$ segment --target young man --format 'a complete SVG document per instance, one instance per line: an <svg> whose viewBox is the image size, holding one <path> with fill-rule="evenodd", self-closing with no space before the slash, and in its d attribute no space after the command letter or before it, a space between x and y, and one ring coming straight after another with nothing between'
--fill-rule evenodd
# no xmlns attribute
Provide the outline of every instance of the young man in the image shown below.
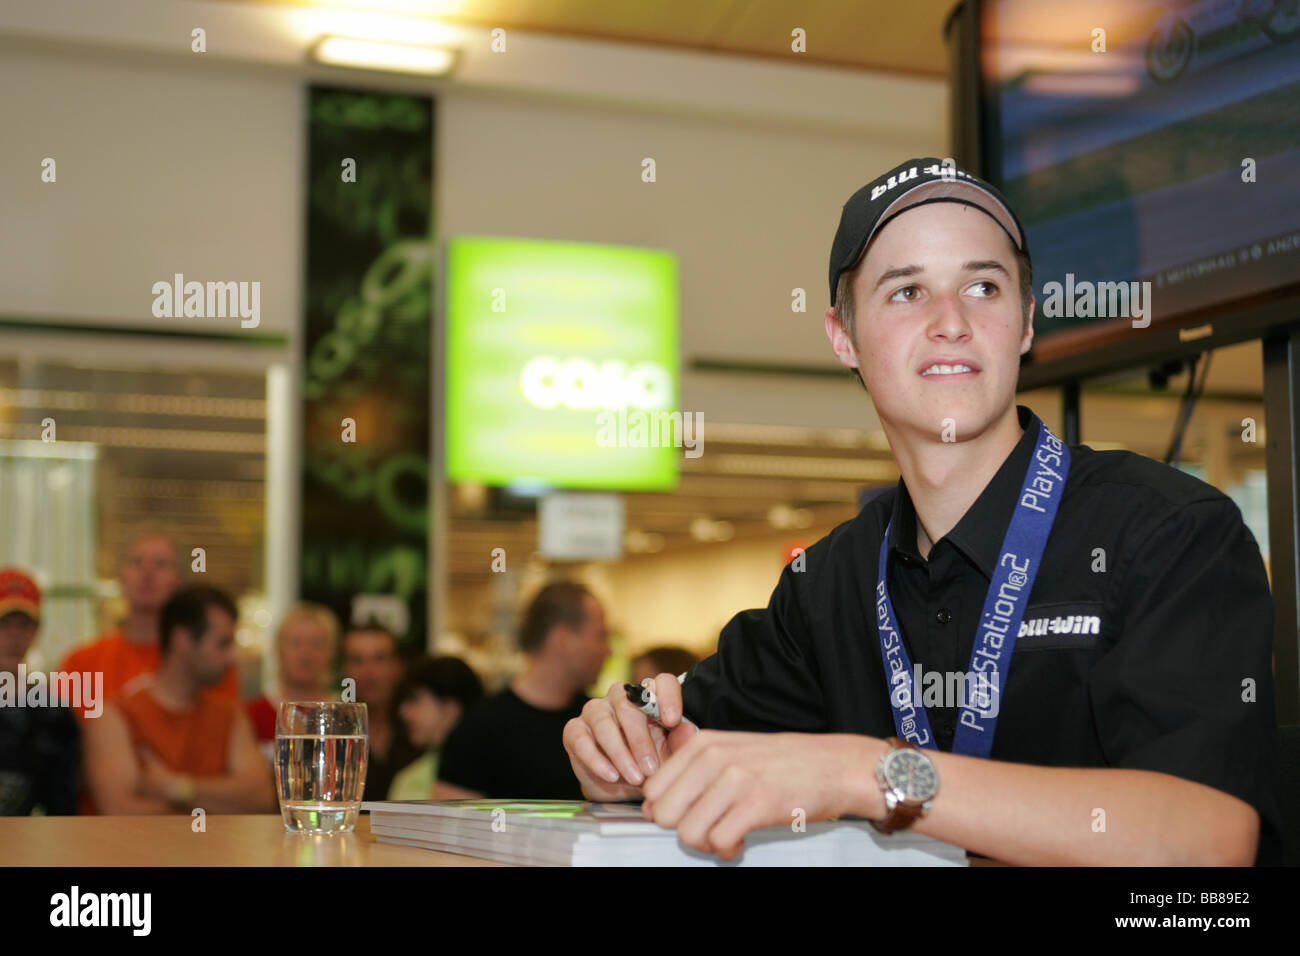
<svg viewBox="0 0 1300 956"><path fill-rule="evenodd" d="M9 693L0 694L0 816L27 816L38 810L47 815L68 815L77 813L77 795L80 783L81 745L77 721L67 704L52 701L47 707L15 706L20 695L27 695L26 675L20 667L37 636L41 613L41 592L31 576L16 567L0 568L0 680L10 685Z"/></svg>
<svg viewBox="0 0 1300 956"><path fill-rule="evenodd" d="M527 606L518 641L529 662L507 687L469 712L452 733L443 749L435 795L439 799L487 797L546 799L581 799L582 794L561 741L566 724L580 715L588 701L584 691L598 679L604 663L611 653L603 610L599 601L582 584L561 581L544 586Z"/></svg>
<svg viewBox="0 0 1300 956"><path fill-rule="evenodd" d="M268 813L278 808L270 769L258 751L251 723L237 702L202 693L220 682L234 664L235 605L227 594L209 587L191 587L175 592L161 609L161 660L156 675L134 690L126 690L105 707L99 720L85 720L85 756L87 780L98 812L114 814L190 813L194 807L213 813Z"/></svg>
<svg viewBox="0 0 1300 956"><path fill-rule="evenodd" d="M344 678L355 680L356 701L367 705L369 732L369 747L363 797L367 801L385 799L395 775L421 754L407 737L405 726L397 717L396 696L404 671L397 635L377 624L370 624L346 631L342 643L342 671Z"/></svg>
<svg viewBox="0 0 1300 956"><path fill-rule="evenodd" d="M996 189L933 158L904 162L847 201L832 249L826 330L840 363L857 371L873 400L901 472L901 482L786 567L766 609L742 612L722 631L718 653L693 669L682 686L669 674L654 681L669 735L643 718L617 686L564 729L565 744L586 795L594 800L645 799L644 812L692 846L733 859L750 829L789 824L797 808L811 821L857 814L888 830L907 828L1015 864L1237 864L1280 862L1276 718L1271 671L1272 606L1259 549L1231 501L1208 485L1132 453L1062 445L1028 409L1014 405L1019 359L1032 344L1032 289L1024 230ZM940 687L967 686L960 700L931 690Z"/></svg>

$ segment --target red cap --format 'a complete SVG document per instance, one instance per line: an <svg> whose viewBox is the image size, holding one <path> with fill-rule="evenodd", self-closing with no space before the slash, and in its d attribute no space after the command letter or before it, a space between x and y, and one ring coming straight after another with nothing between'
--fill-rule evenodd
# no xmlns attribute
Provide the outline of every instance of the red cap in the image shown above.
<svg viewBox="0 0 1300 956"><path fill-rule="evenodd" d="M36 621L40 621L40 606L41 598L40 591L35 582L29 575L14 567L0 568L0 618L13 611L20 611Z"/></svg>

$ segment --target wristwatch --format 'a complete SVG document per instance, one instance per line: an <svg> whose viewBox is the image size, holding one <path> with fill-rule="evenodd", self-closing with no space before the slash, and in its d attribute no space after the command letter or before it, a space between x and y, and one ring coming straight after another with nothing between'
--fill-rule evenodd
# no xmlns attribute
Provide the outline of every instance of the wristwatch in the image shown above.
<svg viewBox="0 0 1300 956"><path fill-rule="evenodd" d="M875 771L876 778L884 796L887 812L882 821L870 821L878 831L889 833L908 828L929 811L938 790L938 773L932 761L925 751L908 741L890 736L887 740L891 748L880 760Z"/></svg>

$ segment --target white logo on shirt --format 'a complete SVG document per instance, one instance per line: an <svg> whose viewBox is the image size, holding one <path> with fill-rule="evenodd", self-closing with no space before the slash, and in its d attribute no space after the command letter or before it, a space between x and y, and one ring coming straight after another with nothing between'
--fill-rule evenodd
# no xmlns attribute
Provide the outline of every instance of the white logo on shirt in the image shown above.
<svg viewBox="0 0 1300 956"><path fill-rule="evenodd" d="M1018 638L1052 635L1099 635L1100 619L1098 615L1071 615L1061 617L1047 617L1023 621L1018 632Z"/></svg>

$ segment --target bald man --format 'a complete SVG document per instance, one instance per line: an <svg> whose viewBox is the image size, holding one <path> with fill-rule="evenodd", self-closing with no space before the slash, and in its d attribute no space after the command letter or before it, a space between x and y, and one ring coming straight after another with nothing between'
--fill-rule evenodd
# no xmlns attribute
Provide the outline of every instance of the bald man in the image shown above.
<svg viewBox="0 0 1300 956"><path fill-rule="evenodd" d="M61 670L65 672L103 672L103 697L110 699L141 675L156 673L159 663L159 625L161 610L180 582L177 550L171 538L163 532L147 531L137 535L130 541L119 571L121 586L129 606L128 614L120 625L70 653L62 663ZM204 692L237 701L239 697L237 670L232 667L218 684ZM77 708L78 716L84 718L86 714Z"/></svg>

